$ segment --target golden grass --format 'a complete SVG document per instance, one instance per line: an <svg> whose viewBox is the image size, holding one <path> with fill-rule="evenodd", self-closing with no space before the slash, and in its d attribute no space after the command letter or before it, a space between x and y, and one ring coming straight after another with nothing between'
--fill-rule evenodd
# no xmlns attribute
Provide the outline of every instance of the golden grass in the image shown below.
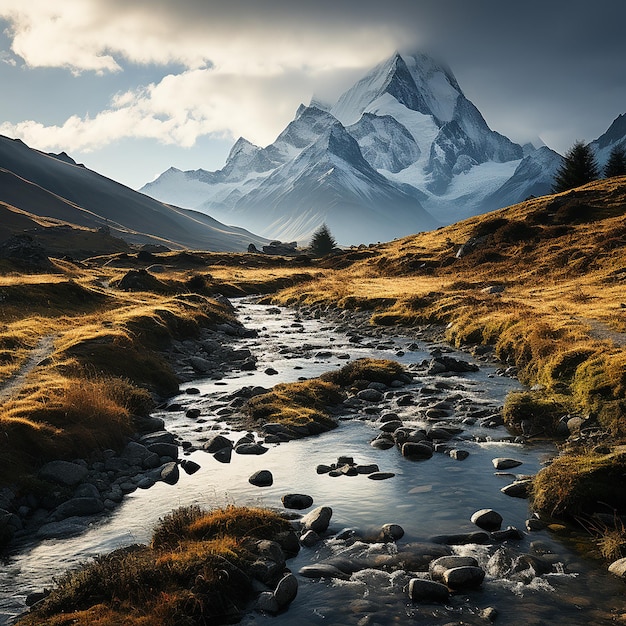
<svg viewBox="0 0 626 626"><path fill-rule="evenodd" d="M177 380L160 353L171 339L197 336L202 326L233 320L232 312L206 295L195 295L179 281L180 290L167 294L150 292L128 293L110 287L125 271L89 260L82 269L74 266L58 274L0 275L0 456L8 469L0 478L0 482L5 484L49 459L85 456L96 450L121 445L132 429L132 413L145 413L151 404L149 392L166 395L178 390ZM180 276L188 277L185 269Z"/></svg>
<svg viewBox="0 0 626 626"><path fill-rule="evenodd" d="M67 624L91 625L120 624L135 626L175 626L203 623L230 623L227 618L233 606L243 609L252 592L249 579L242 573L256 558L246 543L251 539L277 539L280 534L290 530L290 524L275 513L259 508L237 507L205 511L196 506L175 510L158 523L150 546L130 546L101 557L62 577L49 597L35 611L16 622L21 626L59 626Z"/></svg>
<svg viewBox="0 0 626 626"><path fill-rule="evenodd" d="M280 423L294 438L323 432L336 427L337 423L330 413L331 407L340 403L345 397L345 390L356 384L362 388L372 381L388 384L404 374L403 366L394 361L365 358L355 360L338 370L325 373L318 378L298 382L277 384L271 391L251 398L246 405L246 411L257 427L270 423Z"/></svg>
<svg viewBox="0 0 626 626"><path fill-rule="evenodd" d="M330 405L337 404L343 399L340 388L335 384L316 379L306 381L279 384L267 393L251 398L246 405L246 410L251 419L262 427L265 423L280 423L295 436L319 433L336 427L336 421L329 415L328 410Z"/></svg>
<svg viewBox="0 0 626 626"><path fill-rule="evenodd" d="M540 471L534 481L532 492L532 503L535 508L552 516L566 516L570 517L590 514L599 509L604 512L617 511L619 515L625 512L626 488L623 478L626 467L626 451L623 446L607 454L598 453L591 451L564 454L554 459L550 465Z"/></svg>
<svg viewBox="0 0 626 626"><path fill-rule="evenodd" d="M434 231L376 246L368 257L318 280L282 291L272 301L284 304L333 304L339 307L372 310L372 324L437 324L447 327L445 339L458 346L480 343L493 344L500 359L519 368L522 382L545 385L547 394L567 392L578 411L599 413L603 424L618 436L626 436L626 415L624 403L624 349L626 345L626 307L624 286L626 282L626 181L611 178L559 195L536 199ZM461 245L477 235L485 238L475 250L460 258L454 256ZM488 293L485 289L494 285L504 287L501 293Z"/></svg>

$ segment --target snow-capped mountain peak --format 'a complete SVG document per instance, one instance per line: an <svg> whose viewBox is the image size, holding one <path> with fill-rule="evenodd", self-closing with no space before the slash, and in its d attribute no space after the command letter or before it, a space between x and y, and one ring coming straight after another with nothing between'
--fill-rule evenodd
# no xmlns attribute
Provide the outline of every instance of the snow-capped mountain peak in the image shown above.
<svg viewBox="0 0 626 626"><path fill-rule="evenodd" d="M397 52L365 74L331 106L313 98L309 106L300 104L293 119L271 144L262 149L241 138L235 143L223 170L169 173L141 189L159 199L204 211L225 222L245 226L273 239L303 240L324 221L342 244L359 243L400 236L481 212L496 203L500 187L502 197L522 200L530 193L549 192L552 181L548 179L549 166L534 168L532 158L518 172L523 157L533 157L535 150L521 147L490 128L479 111L466 97L449 67L422 53L402 54ZM549 152L535 157L540 160L546 157L552 166L561 157ZM502 187L514 176L514 181L507 188Z"/></svg>

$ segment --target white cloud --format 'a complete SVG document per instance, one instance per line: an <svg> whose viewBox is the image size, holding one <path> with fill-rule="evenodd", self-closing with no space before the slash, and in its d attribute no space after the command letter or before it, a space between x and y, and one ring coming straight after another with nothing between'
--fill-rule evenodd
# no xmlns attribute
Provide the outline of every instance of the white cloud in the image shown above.
<svg viewBox="0 0 626 626"><path fill-rule="evenodd" d="M254 0L232 1L220 7L215 2L180 0L174 3L163 0L54 0L0 0L0 17L8 21L13 51L33 67L65 67L77 71L119 72L123 60L141 64L181 64L188 68L199 68L211 63L222 72L252 75L271 75L291 69L317 71L333 67L363 67L380 58L382 50L393 48L396 40L389 27L371 22L363 25L345 23L345 16L338 16L337 23L321 9L303 14L301 8L275 1L264 7Z"/></svg>
<svg viewBox="0 0 626 626"><path fill-rule="evenodd" d="M233 75L202 68L164 77L160 82L114 96L110 107L92 117L72 116L61 125L46 126L31 120L15 124L7 123L0 124L0 134L21 138L28 144L43 150L89 151L100 148L122 137L153 138L163 143L191 147L200 135L214 135L235 138L241 135L262 146L272 141L293 116L303 94L312 93L313 79L303 73L289 72L269 77Z"/></svg>
<svg viewBox="0 0 626 626"><path fill-rule="evenodd" d="M341 15L329 20L328 10L318 5L309 10L276 0L261 8L256 0L232 0L221 7L203 0L75 0L0 0L0 19L7 20L12 52L23 59L27 67L63 67L78 75L87 71L101 74L133 69L128 64L182 65L186 69L147 86L112 96L109 108L89 117L71 116L61 125L46 126L36 121L0 124L0 133L16 136L41 149L94 150L122 137L146 137L190 147L200 135L243 136L262 145L268 144L292 117L299 103L315 93L336 92L338 77L355 77L393 51L395 38L390 28L376 22L358 23Z"/></svg>

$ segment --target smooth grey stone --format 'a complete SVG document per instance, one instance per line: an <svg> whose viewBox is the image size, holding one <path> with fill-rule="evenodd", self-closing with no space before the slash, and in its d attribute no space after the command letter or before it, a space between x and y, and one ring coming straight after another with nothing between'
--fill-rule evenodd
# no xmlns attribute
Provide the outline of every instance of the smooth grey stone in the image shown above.
<svg viewBox="0 0 626 626"><path fill-rule="evenodd" d="M161 480L167 484L174 485L178 482L180 475L179 471L178 466L175 462L169 462L164 465L161 470L160 475Z"/></svg>
<svg viewBox="0 0 626 626"><path fill-rule="evenodd" d="M307 547L311 547L316 544L321 540L320 536L313 530L307 530L300 538L300 542L303 546Z"/></svg>
<svg viewBox="0 0 626 626"><path fill-rule="evenodd" d="M425 460L430 459L433 455L433 450L428 444L408 442L402 445L402 456L410 460Z"/></svg>
<svg viewBox="0 0 626 626"><path fill-rule="evenodd" d="M478 567L478 562L474 557L468 556L449 555L447 556L440 557L430 562L429 567L429 573L434 580L443 580L443 576L446 571L453 568L468 566Z"/></svg>
<svg viewBox="0 0 626 626"><path fill-rule="evenodd" d="M522 480L516 481L500 489L500 491L506 495L512 497L523 498L527 498L529 494L529 489L532 483L532 479L526 479Z"/></svg>
<svg viewBox="0 0 626 626"><path fill-rule="evenodd" d="M313 565L305 566L300 569L298 573L303 577L316 579L321 578L337 578L343 580L350 580L350 575L342 571L338 568L332 565L323 563L319 563Z"/></svg>
<svg viewBox="0 0 626 626"><path fill-rule="evenodd" d="M408 592L409 597L412 601L431 602L444 602L448 600L449 594L448 588L444 584L426 579L414 578L409 581Z"/></svg>
<svg viewBox="0 0 626 626"><path fill-rule="evenodd" d="M485 572L482 568L474 566L462 566L446 570L443 575L443 581L450 589L457 590L468 588L474 588L481 585L485 576Z"/></svg>
<svg viewBox="0 0 626 626"><path fill-rule="evenodd" d="M248 482L253 485L260 487L272 486L273 482L273 477L272 473L268 470L258 470L249 477Z"/></svg>
<svg viewBox="0 0 626 626"><path fill-rule="evenodd" d="M482 509L475 512L471 517L471 522L483 529L487 531L495 531L500 529L503 519L499 513L492 509Z"/></svg>
<svg viewBox="0 0 626 626"><path fill-rule="evenodd" d="M387 472L374 472L370 474L367 477L372 480L378 480L376 481L385 480L391 478L395 476L395 473Z"/></svg>
<svg viewBox="0 0 626 626"><path fill-rule="evenodd" d="M326 531L329 525L332 514L332 509L326 506L322 506L315 509L304 516L301 520L304 530L313 530L318 533Z"/></svg>
<svg viewBox="0 0 626 626"><path fill-rule="evenodd" d="M499 457L492 459L492 463L495 469L501 471L499 470L504 470L513 468L519 466L523 462L510 458Z"/></svg>
<svg viewBox="0 0 626 626"><path fill-rule="evenodd" d="M274 595L279 607L282 608L288 605L296 598L298 591L298 583L297 579L293 574L289 573L279 581L274 591Z"/></svg>
<svg viewBox="0 0 626 626"><path fill-rule="evenodd" d="M212 437L204 443L202 447L204 451L211 453L217 452L223 449L231 449L233 446L233 442L229 439L219 434Z"/></svg>
<svg viewBox="0 0 626 626"><path fill-rule="evenodd" d="M87 477L88 471L86 467L71 462L60 460L47 462L40 470L38 474L39 478L62 485L69 486L75 486Z"/></svg>

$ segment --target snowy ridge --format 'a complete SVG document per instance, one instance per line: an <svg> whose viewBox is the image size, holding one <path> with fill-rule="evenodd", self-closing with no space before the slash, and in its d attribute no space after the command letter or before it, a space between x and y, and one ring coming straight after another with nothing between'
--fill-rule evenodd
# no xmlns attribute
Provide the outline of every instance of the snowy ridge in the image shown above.
<svg viewBox="0 0 626 626"><path fill-rule="evenodd" d="M489 128L480 112L465 96L450 69L424 54L395 54L372 69L344 93L332 107L313 98L310 106L300 105L293 119L271 145L261 148L241 138L234 145L223 169L215 172L170 170L141 189L153 197L208 213L225 222L252 229L269 238L306 242L315 229L326 222L340 244L368 243L414 233L550 191L552 172L562 157L546 148L522 147Z"/></svg>

